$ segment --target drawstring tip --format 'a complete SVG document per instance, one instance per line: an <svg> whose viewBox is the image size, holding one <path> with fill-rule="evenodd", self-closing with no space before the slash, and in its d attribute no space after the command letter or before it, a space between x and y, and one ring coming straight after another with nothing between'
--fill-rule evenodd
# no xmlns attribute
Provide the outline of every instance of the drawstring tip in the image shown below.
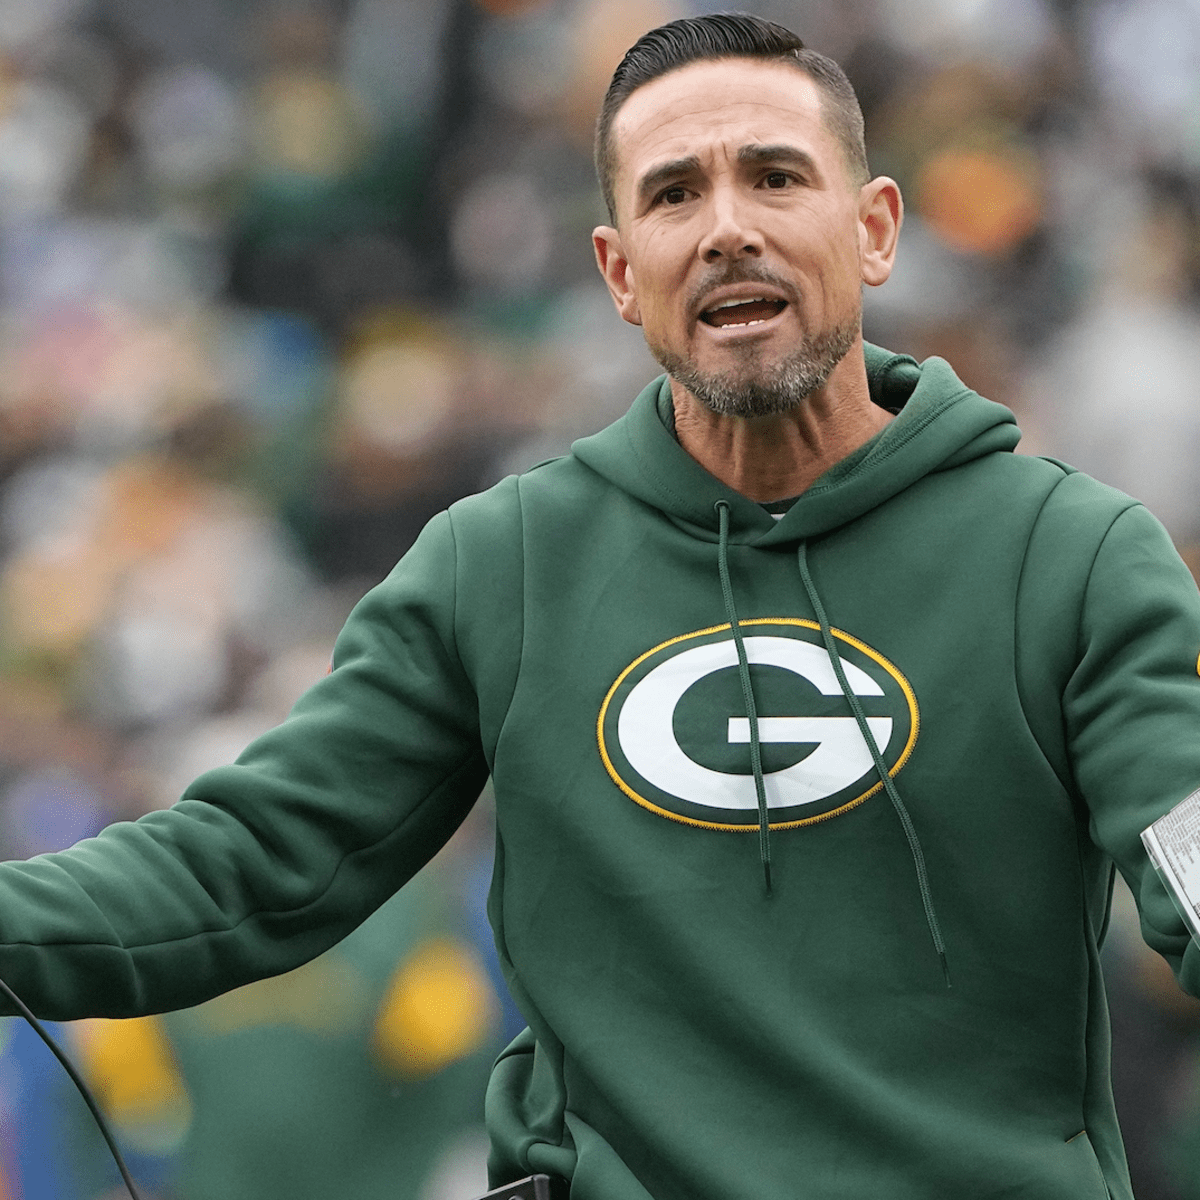
<svg viewBox="0 0 1200 1200"><path fill-rule="evenodd" d="M945 983L947 989L952 989L952 983L946 954L944 950L939 950L938 955Z"/></svg>
<svg viewBox="0 0 1200 1200"><path fill-rule="evenodd" d="M762 865L764 874L765 892L767 896L772 896L772 879L771 864L769 860L764 860Z"/></svg>

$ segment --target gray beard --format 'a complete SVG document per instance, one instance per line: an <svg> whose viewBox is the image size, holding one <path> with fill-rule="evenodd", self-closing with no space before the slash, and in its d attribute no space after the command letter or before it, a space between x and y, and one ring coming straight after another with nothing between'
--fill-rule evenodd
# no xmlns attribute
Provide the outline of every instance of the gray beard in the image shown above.
<svg viewBox="0 0 1200 1200"><path fill-rule="evenodd" d="M782 414L791 411L824 385L832 371L848 352L860 334L861 322L856 318L806 339L794 353L773 366L763 367L754 362L757 351L749 346L744 352L745 368L721 374L701 372L694 364L663 347L649 346L652 354L669 375L718 416L761 417Z"/></svg>

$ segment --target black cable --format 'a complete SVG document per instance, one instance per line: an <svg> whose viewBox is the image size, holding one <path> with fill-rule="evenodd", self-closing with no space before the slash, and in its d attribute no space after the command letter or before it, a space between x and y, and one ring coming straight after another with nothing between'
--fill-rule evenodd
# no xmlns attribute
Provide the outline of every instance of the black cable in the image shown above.
<svg viewBox="0 0 1200 1200"><path fill-rule="evenodd" d="M142 1200L105 1119L89 1089L71 1062L36 1017L4 981L0 979L0 989L12 1002L27 1021L47 1045L62 1065L81 1094L100 1130L115 1161L122 1178L133 1200Z"/></svg>

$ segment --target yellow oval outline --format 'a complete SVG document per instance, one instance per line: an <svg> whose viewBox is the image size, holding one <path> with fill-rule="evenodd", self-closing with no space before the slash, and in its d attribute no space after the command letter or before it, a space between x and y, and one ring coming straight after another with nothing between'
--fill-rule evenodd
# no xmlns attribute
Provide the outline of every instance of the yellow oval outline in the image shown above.
<svg viewBox="0 0 1200 1200"><path fill-rule="evenodd" d="M604 734L604 721L613 696L630 673L650 657L672 645L732 629L731 623L721 624L668 639L639 656L622 671L604 698L597 722L597 738L600 755L610 777L623 793L640 806L664 818L695 827L726 832L758 832L758 824L732 824L701 821L664 809L634 791L619 775L608 754ZM920 727L920 717L915 693L905 677L894 664L862 641L836 628L831 628L832 635L854 647L880 665L899 684L908 704L910 715L910 735L894 766L887 772L893 778L906 763L915 745ZM849 811L882 789L883 783L879 781L861 795L830 811L803 819L768 824L769 830L785 830L818 824ZM739 622L741 627L764 625L791 625L820 631L819 624L808 619L792 618L756 618Z"/></svg>

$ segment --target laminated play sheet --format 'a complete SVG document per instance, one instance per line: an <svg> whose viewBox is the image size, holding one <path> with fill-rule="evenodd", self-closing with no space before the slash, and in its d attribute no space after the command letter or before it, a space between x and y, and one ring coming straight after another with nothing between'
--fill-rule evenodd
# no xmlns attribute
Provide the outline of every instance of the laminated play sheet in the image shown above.
<svg viewBox="0 0 1200 1200"><path fill-rule="evenodd" d="M1153 864L1195 939L1200 943L1200 790L1196 790L1141 833L1143 843Z"/></svg>

